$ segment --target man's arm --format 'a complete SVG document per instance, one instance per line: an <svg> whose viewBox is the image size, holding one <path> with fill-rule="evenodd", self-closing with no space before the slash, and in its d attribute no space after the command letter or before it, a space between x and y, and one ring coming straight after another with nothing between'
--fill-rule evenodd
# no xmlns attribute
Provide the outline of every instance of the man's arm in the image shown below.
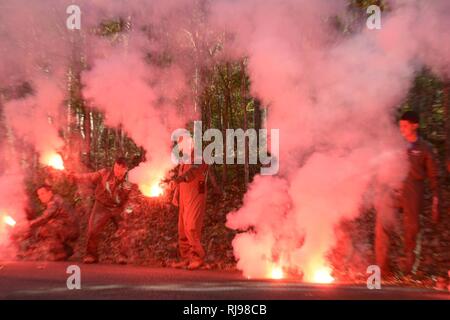
<svg viewBox="0 0 450 320"><path fill-rule="evenodd" d="M59 203L56 201L51 201L48 205L48 206L41 216L37 218L30 223L30 227L37 227L42 225L52 218L57 211L59 207Z"/></svg>
<svg viewBox="0 0 450 320"><path fill-rule="evenodd" d="M133 185L129 182L124 182L121 189L120 190L119 195L119 199L122 204L122 206L125 206L128 201L130 197L131 189L132 191Z"/></svg>
<svg viewBox="0 0 450 320"><path fill-rule="evenodd" d="M102 170L90 173L84 173L78 174L80 173L74 173L70 174L70 176L74 181L82 183L90 183L94 184L100 181L102 176L102 173L104 169L102 169Z"/></svg>

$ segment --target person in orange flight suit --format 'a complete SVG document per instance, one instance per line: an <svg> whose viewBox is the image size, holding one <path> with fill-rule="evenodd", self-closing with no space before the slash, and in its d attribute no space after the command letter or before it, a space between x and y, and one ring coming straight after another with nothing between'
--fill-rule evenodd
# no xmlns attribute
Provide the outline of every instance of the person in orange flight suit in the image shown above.
<svg viewBox="0 0 450 320"><path fill-rule="evenodd" d="M190 270L198 269L204 264L205 252L201 242L202 232L206 206L208 176L210 178L216 194L223 194L217 184L214 175L209 175L209 167L203 160L200 164L193 163L194 155L192 146L190 149L191 156L190 160L179 164L178 175L173 181L172 185L175 189L174 196L172 203L179 208L178 233L179 252L181 260L172 264L172 267L178 268L182 268L186 267Z"/></svg>

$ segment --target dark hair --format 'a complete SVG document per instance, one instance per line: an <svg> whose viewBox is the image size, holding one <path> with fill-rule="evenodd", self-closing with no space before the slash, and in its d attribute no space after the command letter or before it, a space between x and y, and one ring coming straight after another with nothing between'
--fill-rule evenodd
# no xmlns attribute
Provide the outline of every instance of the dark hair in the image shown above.
<svg viewBox="0 0 450 320"><path fill-rule="evenodd" d="M413 124L418 124L420 119L418 113L417 113L413 111L407 111L401 116L400 120L402 120L407 121Z"/></svg>
<svg viewBox="0 0 450 320"><path fill-rule="evenodd" d="M39 190L43 188L47 190L48 191L54 192L53 191L52 187L48 184L47 185L46 183L41 185L35 190Z"/></svg>
<svg viewBox="0 0 450 320"><path fill-rule="evenodd" d="M119 157L115 160L115 164L117 164L124 167L128 167L127 162L125 157Z"/></svg>

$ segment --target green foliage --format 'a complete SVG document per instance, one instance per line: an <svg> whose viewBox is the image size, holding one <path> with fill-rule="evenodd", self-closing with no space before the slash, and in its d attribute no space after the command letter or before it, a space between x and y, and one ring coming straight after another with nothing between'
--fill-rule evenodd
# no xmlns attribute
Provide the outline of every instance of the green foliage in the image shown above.
<svg viewBox="0 0 450 320"><path fill-rule="evenodd" d="M133 167L145 158L145 151L132 140L120 127L112 128L105 125L103 114L83 98L83 89L80 79L81 71L89 67L82 56L72 60L67 75L68 92L66 102L68 123L61 133L67 149L63 150L67 166L79 171L90 171L111 165L119 154L125 156ZM217 128L223 131L229 128L261 128L264 115L264 107L258 99L250 95L251 82L245 67L245 57L241 60L212 62L197 65L194 58L192 62L195 70L190 85L195 96L188 99L195 101L206 129ZM111 262L118 253L117 243L126 236L133 242L133 252L141 252L130 260L136 263L149 263L154 259L165 265L172 259L176 258L176 214L174 210L162 203L153 203L154 199L147 199L138 193L133 203L135 210L119 229L117 234L112 230L107 230L107 246L103 253L106 257L111 250ZM445 129L449 122L447 111L448 98L444 93L445 83L425 68L416 75L406 99L398 108L399 114L406 110L415 110L421 114L421 134L436 146L442 160L445 156L445 146L449 138ZM234 263L231 246L232 232L224 227L227 213L242 206L242 196L245 192L243 165L215 166L213 171L222 173L218 180L227 192L224 199L209 199L206 223L206 241L208 249L216 257L208 257L213 261L218 259L230 266ZM89 213L91 203L89 198L76 193L75 187L59 172L39 166L36 153L28 146L21 145L21 158L29 170L26 182L31 210L39 214L43 209L36 196L36 188L45 182L50 183L56 192L64 197L68 202ZM106 38L113 42L124 42L131 27L130 19L119 18L102 22L94 31L97 36ZM218 35L214 43L197 46L191 56L207 59L213 57L225 47L227 35ZM355 14L355 20L366 16L365 9L371 5L379 5L382 10L388 10L388 0L349 0L349 11ZM167 50L148 52L145 58L148 64L163 69L173 65L175 57ZM34 92L30 82L24 81L19 86L1 89L0 94L5 100L23 97ZM352 34L352 22L336 16L331 22L343 34ZM150 25L143 30L151 41L161 41L165 35ZM259 172L259 165L249 165L250 179ZM179 111L183 112L185 96L179 98ZM86 213L82 225L84 235L88 217ZM6 129L0 125L0 141ZM374 229L365 221L361 221L367 228ZM362 237L368 242L368 231ZM368 252L365 246L360 252ZM108 245L113 242L113 251ZM18 137L16 144L22 143ZM76 252L81 256L82 250Z"/></svg>
<svg viewBox="0 0 450 320"><path fill-rule="evenodd" d="M350 6L357 8L366 9L370 6L373 5L378 5L383 12L387 6L387 1L385 0L350 0L349 3Z"/></svg>
<svg viewBox="0 0 450 320"><path fill-rule="evenodd" d="M129 22L122 18L118 18L118 19L107 20L100 23L99 27L95 30L95 33L101 36L110 36L127 31L131 28L131 24Z"/></svg>
<svg viewBox="0 0 450 320"><path fill-rule="evenodd" d="M409 110L413 110L419 113L421 117L420 126L421 133L425 138L431 142L443 152L444 152L443 148L447 139L445 126L447 119L444 102L444 83L428 69L426 68L417 74L411 86L410 91L405 101L399 108L399 114Z"/></svg>

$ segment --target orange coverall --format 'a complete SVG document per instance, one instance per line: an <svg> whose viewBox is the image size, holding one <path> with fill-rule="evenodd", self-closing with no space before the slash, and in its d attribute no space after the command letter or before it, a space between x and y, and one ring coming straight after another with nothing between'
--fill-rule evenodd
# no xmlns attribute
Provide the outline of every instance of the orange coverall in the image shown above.
<svg viewBox="0 0 450 320"><path fill-rule="evenodd" d="M97 250L100 236L106 224L112 219L117 220L127 201L131 186L125 179L121 180L117 180L111 170L103 169L97 172L74 175L75 180L82 182L88 182L95 185L95 202L91 211L88 228L87 242L87 246L86 250L87 254L97 257L98 255ZM125 252L125 248L121 248L121 251Z"/></svg>
<svg viewBox="0 0 450 320"><path fill-rule="evenodd" d="M177 187L174 196L173 204L179 206L178 234L180 255L182 260L195 261L203 261L205 255L205 251L201 243L201 237L206 204L206 187L208 172L208 165L204 164L180 164L178 175L182 180Z"/></svg>

